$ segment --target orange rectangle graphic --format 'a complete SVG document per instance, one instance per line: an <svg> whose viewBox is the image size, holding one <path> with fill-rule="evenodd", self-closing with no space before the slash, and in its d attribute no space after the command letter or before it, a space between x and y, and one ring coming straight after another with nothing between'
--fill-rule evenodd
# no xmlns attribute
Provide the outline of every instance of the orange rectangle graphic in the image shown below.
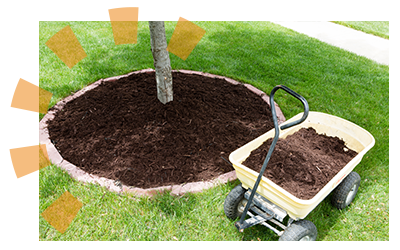
<svg viewBox="0 0 400 250"><path fill-rule="evenodd" d="M66 190L60 197L47 208L43 211L42 215L45 220L57 230L61 233L63 233L66 231L70 224L76 216L83 204L71 194Z"/></svg>
<svg viewBox="0 0 400 250"><path fill-rule="evenodd" d="M15 90L11 105L11 107L37 112L39 111L39 87L29 82L22 79L20 79Z"/></svg>
<svg viewBox="0 0 400 250"><path fill-rule="evenodd" d="M42 144L43 145L39 145L39 170L48 166L51 164L47 151L46 145Z"/></svg>
<svg viewBox="0 0 400 250"><path fill-rule="evenodd" d="M168 45L167 50L172 53L184 60L188 59L187 58L199 42L206 32L205 30L193 23L181 17L180 17Z"/></svg>
<svg viewBox="0 0 400 250"><path fill-rule="evenodd" d="M17 178L24 176L50 165L50 161L47 152L46 145L36 145L34 146L24 147L20 148L10 149L11 158Z"/></svg>
<svg viewBox="0 0 400 250"><path fill-rule="evenodd" d="M131 21L111 21L114 39L116 45L127 44L136 44L137 42L137 21L136 23Z"/></svg>
<svg viewBox="0 0 400 250"><path fill-rule="evenodd" d="M43 89L39 87L39 113L47 114L49 104L51 100L53 94L50 92Z"/></svg>
<svg viewBox="0 0 400 250"><path fill-rule="evenodd" d="M138 7L123 7L125 8L121 8L109 9L110 20L113 21L138 21Z"/></svg>
<svg viewBox="0 0 400 250"><path fill-rule="evenodd" d="M123 8L109 9L109 14L115 43L116 45L125 44L130 44L137 43L138 16L138 7L126 7L128 8Z"/></svg>
<svg viewBox="0 0 400 250"><path fill-rule="evenodd" d="M82 47L74 33L69 25L64 28L51 37L45 44L66 64L69 68L71 68L87 56L86 53Z"/></svg>

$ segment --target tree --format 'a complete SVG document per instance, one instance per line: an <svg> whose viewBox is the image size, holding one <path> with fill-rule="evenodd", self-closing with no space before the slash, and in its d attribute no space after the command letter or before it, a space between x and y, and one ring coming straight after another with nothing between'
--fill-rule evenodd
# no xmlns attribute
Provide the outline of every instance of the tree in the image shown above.
<svg viewBox="0 0 400 250"><path fill-rule="evenodd" d="M169 53L167 50L167 44L166 39L164 21L149 21L150 34L151 40L151 46L154 62L155 71L156 75L157 89L157 96L160 101L164 104L173 100L173 95L171 67Z"/></svg>

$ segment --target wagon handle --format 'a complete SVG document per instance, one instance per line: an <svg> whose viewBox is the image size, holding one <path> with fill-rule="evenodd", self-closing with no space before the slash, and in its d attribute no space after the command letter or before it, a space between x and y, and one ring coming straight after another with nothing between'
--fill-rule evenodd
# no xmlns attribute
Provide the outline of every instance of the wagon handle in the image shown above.
<svg viewBox="0 0 400 250"><path fill-rule="evenodd" d="M249 226L243 224L246 215L249 209L257 189L263 175L266 169L268 163L270 159L279 137L279 126L277 120L276 112L274 102L274 96L276 91L280 89L284 90L296 98L301 101L304 107L304 113L301 119L281 126L280 129L283 130L301 123L307 118L309 112L309 108L308 103L305 98L289 88L283 85L277 85L272 89L270 96L270 104L275 130L275 135L261 169L253 188L245 208L239 221L234 224L240 231Z"/></svg>
<svg viewBox="0 0 400 250"><path fill-rule="evenodd" d="M278 127L277 117L276 114L274 102L274 96L275 92L279 89L282 89L296 98L302 102L304 108L304 112L302 118L298 120L281 126L280 129L283 130L301 123L307 118L309 111L309 107L308 103L304 97L287 87L283 85L276 85L271 92L270 97L271 111L275 129Z"/></svg>

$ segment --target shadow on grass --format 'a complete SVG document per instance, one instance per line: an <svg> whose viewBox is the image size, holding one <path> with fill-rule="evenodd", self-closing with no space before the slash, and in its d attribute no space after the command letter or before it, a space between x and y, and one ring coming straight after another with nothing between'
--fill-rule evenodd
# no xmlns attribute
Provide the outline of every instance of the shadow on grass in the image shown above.
<svg viewBox="0 0 400 250"><path fill-rule="evenodd" d="M331 197L331 193L312 211L311 212L305 219L310 221L314 223L317 228L318 232L318 235L317 240L322 241L327 236L329 231L331 230L341 217L341 212L337 209L332 206L330 201Z"/></svg>

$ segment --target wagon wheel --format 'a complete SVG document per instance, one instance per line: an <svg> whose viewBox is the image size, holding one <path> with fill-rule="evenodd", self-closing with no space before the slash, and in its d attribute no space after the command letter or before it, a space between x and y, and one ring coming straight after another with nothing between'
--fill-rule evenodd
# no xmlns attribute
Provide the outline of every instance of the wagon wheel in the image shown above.
<svg viewBox="0 0 400 250"><path fill-rule="evenodd" d="M359 174L355 172L351 172L335 189L331 198L331 201L332 205L339 209L343 209L348 206L352 202L356 195L361 181Z"/></svg>
<svg viewBox="0 0 400 250"><path fill-rule="evenodd" d="M224 203L224 211L227 217L231 219L235 219L241 216L247 203L247 199L244 198L244 195L247 190L242 187L241 184L240 184L233 188L227 196Z"/></svg>
<svg viewBox="0 0 400 250"><path fill-rule="evenodd" d="M317 237L317 229L315 225L310 221L306 220L299 220L301 221L296 221L292 223L289 227L287 227L281 236L280 235L279 241L315 241Z"/></svg>

